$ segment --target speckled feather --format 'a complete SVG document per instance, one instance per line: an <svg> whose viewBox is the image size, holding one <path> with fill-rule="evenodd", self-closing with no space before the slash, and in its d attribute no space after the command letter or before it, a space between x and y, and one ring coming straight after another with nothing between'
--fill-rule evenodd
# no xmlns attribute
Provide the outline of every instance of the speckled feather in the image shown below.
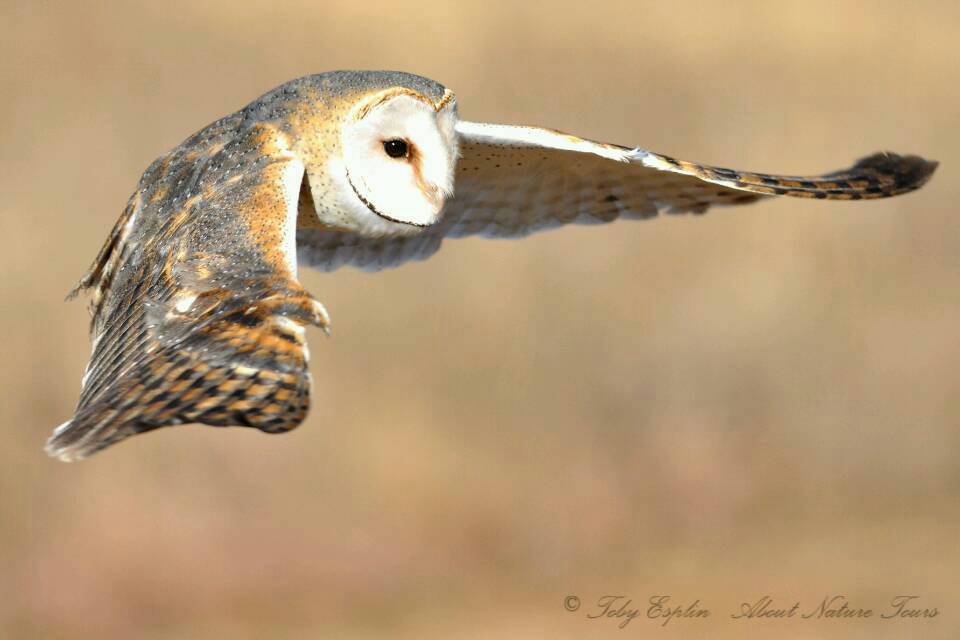
<svg viewBox="0 0 960 640"><path fill-rule="evenodd" d="M349 265L372 271L393 267L409 260L423 260L439 250L444 238L477 235L494 238L515 238L569 224L599 224L623 219L647 219L661 214L703 214L710 207L749 204L774 195L821 199L848 200L884 198L921 188L938 164L922 158L883 152L862 159L851 168L814 177L782 176L718 168L675 159L641 149L596 142L541 128L461 123L461 156L457 168L455 197L446 204L442 221L432 228L413 236L372 238L325 229L302 229L299 235L298 252L302 263L326 271Z"/></svg>
<svg viewBox="0 0 960 640"><path fill-rule="evenodd" d="M292 328L310 324L326 327L328 322L324 308L300 287L283 251L289 210L278 177L301 142L291 123L323 111L335 85L347 95L368 89L371 81L355 73L301 79L280 87L237 113L213 123L152 164L78 289L93 288L91 331L94 347L75 416L56 431L46 449L64 460L82 458L132 434L185 422L253 426L272 433L293 428L301 422L308 408L310 383L303 333ZM396 79L388 75L373 84L392 86ZM436 93L435 85L419 81L419 89ZM192 304L181 310L177 304L195 297Z"/></svg>
<svg viewBox="0 0 960 640"><path fill-rule="evenodd" d="M775 195L848 200L887 197L916 189L929 178L937 164L915 156L876 153L846 170L810 178L767 175L704 166L637 149L586 140L546 129L458 122L455 196L445 202L440 219L429 225L359 224L336 198L343 182L337 171L343 122L362 117L397 90L444 112L457 113L453 94L433 80L398 72L331 72L290 81L198 132L150 165L78 290L91 289L93 349L75 415L51 435L46 451L64 460L80 459L134 434L181 423L248 426L272 433L288 431L302 422L309 408L310 388L304 326L330 327L326 311L296 280L297 261L327 271L345 264L375 270L430 256L447 236L516 237L570 223L586 224L653 217L660 213L702 213L710 206L742 204ZM375 215L380 213L353 188L356 195Z"/></svg>

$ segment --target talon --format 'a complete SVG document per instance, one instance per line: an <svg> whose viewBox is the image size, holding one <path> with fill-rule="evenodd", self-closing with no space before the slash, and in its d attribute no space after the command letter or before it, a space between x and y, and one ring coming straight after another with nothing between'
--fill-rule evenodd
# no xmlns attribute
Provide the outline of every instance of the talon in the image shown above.
<svg viewBox="0 0 960 640"><path fill-rule="evenodd" d="M311 298L310 302L313 315L313 321L328 337L331 333L331 319L325 307L318 301Z"/></svg>

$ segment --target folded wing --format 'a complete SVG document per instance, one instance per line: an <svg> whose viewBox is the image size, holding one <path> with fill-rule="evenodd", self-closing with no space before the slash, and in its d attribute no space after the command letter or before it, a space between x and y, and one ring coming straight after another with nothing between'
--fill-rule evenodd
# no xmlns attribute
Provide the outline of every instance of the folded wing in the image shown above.
<svg viewBox="0 0 960 640"><path fill-rule="evenodd" d="M326 326L327 318L321 306L296 282L293 238L303 166L277 145L282 139L272 132L241 129L228 122L219 136L215 128L200 133L207 138L192 139L157 162L145 174L141 184L80 288L94 288L92 334L94 345L75 416L55 430L47 445L47 453L65 460L81 459L132 435L165 426L187 423L248 426L269 432L289 431L300 423L307 412L310 388L304 325Z"/></svg>

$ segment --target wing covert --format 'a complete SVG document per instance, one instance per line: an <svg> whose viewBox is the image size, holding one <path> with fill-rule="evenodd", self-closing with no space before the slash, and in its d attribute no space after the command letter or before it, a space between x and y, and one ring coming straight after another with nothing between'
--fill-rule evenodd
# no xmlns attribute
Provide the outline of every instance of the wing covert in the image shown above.
<svg viewBox="0 0 960 640"><path fill-rule="evenodd" d="M195 422L217 426L251 426L269 433L295 428L307 414L310 387L304 327L310 323L327 328L327 312L297 283L294 242L298 195L304 166L284 148L283 137L269 126L238 127L238 123L220 121L196 135L148 168L135 195L79 288L94 287L92 334L94 345L74 417L53 432L46 451L64 460L81 459L129 436L165 426Z"/></svg>

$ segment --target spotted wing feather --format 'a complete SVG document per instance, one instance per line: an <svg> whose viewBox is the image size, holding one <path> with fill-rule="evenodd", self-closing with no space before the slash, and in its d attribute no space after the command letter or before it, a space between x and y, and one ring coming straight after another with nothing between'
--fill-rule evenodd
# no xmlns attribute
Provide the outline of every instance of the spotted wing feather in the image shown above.
<svg viewBox="0 0 960 640"><path fill-rule="evenodd" d="M409 260L424 259L438 250L444 238L476 235L506 238L518 237L568 224L601 224L620 219L647 219L661 214L702 213L714 206L739 205L778 195L819 199L858 200L895 196L922 187L938 164L916 156L880 153L864 158L848 169L813 177L781 176L712 167L679 160L644 150L596 142L541 128L459 122L461 156L456 170L455 197L446 204L442 223L413 236L369 238L354 234L317 229L302 230L299 251L302 261L324 271L347 265L374 270L395 266Z"/></svg>
<svg viewBox="0 0 960 640"><path fill-rule="evenodd" d="M75 415L55 431L46 445L48 453L65 460L81 459L132 435L165 426L194 422L218 426L251 426L267 432L283 432L301 423L308 409L310 382L303 326L310 324L327 326L324 308L297 284L289 234L294 233L302 165L286 151L282 132L261 124L245 126L240 116L232 116L208 127L153 164L144 175L136 193L80 287L94 289L92 333L94 345Z"/></svg>

